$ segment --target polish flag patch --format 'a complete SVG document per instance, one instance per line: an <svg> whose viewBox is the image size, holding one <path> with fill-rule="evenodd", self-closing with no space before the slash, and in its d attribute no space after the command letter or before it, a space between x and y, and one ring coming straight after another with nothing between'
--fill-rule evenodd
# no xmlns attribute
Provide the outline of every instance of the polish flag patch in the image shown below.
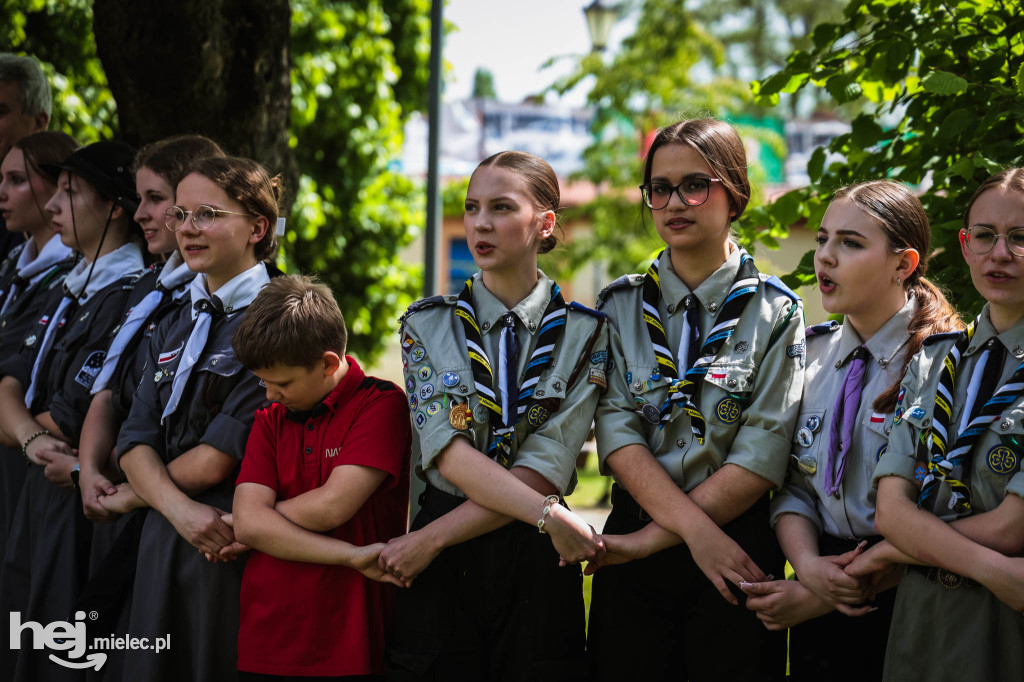
<svg viewBox="0 0 1024 682"><path fill-rule="evenodd" d="M873 412L870 418L870 423L884 423L887 417L886 413Z"/></svg>

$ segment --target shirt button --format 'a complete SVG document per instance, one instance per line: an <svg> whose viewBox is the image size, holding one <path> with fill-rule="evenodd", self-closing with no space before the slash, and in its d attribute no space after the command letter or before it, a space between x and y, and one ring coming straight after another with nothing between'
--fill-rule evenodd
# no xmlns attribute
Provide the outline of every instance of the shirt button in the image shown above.
<svg viewBox="0 0 1024 682"><path fill-rule="evenodd" d="M488 322L484 322L482 325L482 329L485 331L487 331L490 327L490 323Z"/></svg>
<svg viewBox="0 0 1024 682"><path fill-rule="evenodd" d="M887 365L889 361L884 358L879 358L878 361L879 366L883 367L884 369Z"/></svg>
<svg viewBox="0 0 1024 682"><path fill-rule="evenodd" d="M685 445L685 441L682 439L678 439L676 442L676 446L681 448L682 447Z"/></svg>
<svg viewBox="0 0 1024 682"><path fill-rule="evenodd" d="M310 422L311 423L307 423L306 428L309 432L310 431L314 430L314 424Z"/></svg>
<svg viewBox="0 0 1024 682"><path fill-rule="evenodd" d="M535 331L537 326L535 322L531 322L527 325L530 331Z"/></svg>
<svg viewBox="0 0 1024 682"><path fill-rule="evenodd" d="M667 312L669 313L673 313L675 308L675 305L673 304L669 304L667 307Z"/></svg>
<svg viewBox="0 0 1024 682"><path fill-rule="evenodd" d="M536 395L541 397L545 395L545 391L541 389L536 391Z"/></svg>
<svg viewBox="0 0 1024 682"><path fill-rule="evenodd" d="M1024 350L1018 344L1011 352L1015 357L1019 358L1024 357Z"/></svg>
<svg viewBox="0 0 1024 682"><path fill-rule="evenodd" d="M727 386L731 388L732 388L736 387L737 383L738 382L734 379L731 379L727 380Z"/></svg>
<svg viewBox="0 0 1024 682"><path fill-rule="evenodd" d="M312 447L307 446L305 449L305 453L307 454L311 454L312 452Z"/></svg>
<svg viewBox="0 0 1024 682"><path fill-rule="evenodd" d="M1004 420L1000 425L1000 429L1005 431L1009 429L1012 423L1008 420Z"/></svg>
<svg viewBox="0 0 1024 682"><path fill-rule="evenodd" d="M926 419L922 420L922 426L923 428L927 428L931 425L931 420L929 419Z"/></svg>
<svg viewBox="0 0 1024 682"><path fill-rule="evenodd" d="M640 391L644 387L644 383L642 381L638 381L633 384L634 390Z"/></svg>
<svg viewBox="0 0 1024 682"><path fill-rule="evenodd" d="M461 385L459 389L461 393L465 394L466 393L468 392L468 388L464 385Z"/></svg>
<svg viewBox="0 0 1024 682"><path fill-rule="evenodd" d="M556 390L556 391L561 389L561 385L560 382L555 382L553 385L554 390Z"/></svg>
<svg viewBox="0 0 1024 682"><path fill-rule="evenodd" d="M969 353L971 353L975 351L976 350L976 346L970 346L967 351Z"/></svg>
<svg viewBox="0 0 1024 682"><path fill-rule="evenodd" d="M836 368L834 369L839 369L841 367L842 363L841 361L837 361L834 366Z"/></svg>
<svg viewBox="0 0 1024 682"><path fill-rule="evenodd" d="M712 302L710 303L709 303L707 307L710 312L714 312L716 311L718 307L716 303Z"/></svg>

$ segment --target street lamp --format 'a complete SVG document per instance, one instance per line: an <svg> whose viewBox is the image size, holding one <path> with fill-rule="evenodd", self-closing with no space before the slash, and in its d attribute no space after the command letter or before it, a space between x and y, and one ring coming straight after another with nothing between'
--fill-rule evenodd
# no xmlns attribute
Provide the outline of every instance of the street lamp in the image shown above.
<svg viewBox="0 0 1024 682"><path fill-rule="evenodd" d="M588 30L594 51L601 52L606 48L611 29L617 18L618 10L616 6L605 5L599 0L595 0L583 9L588 26Z"/></svg>

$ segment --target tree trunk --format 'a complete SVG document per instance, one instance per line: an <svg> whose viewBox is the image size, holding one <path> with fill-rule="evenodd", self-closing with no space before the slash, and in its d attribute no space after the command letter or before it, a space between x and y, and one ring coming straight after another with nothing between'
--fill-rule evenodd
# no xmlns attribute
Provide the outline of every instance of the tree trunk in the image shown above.
<svg viewBox="0 0 1024 682"><path fill-rule="evenodd" d="M261 162L272 174L282 173L291 198L297 186L298 170L289 146L290 100L290 6L286 0L138 0L94 0L94 28L97 50L116 101L122 140L137 146L179 133L201 133L220 143L230 154L249 157Z"/></svg>

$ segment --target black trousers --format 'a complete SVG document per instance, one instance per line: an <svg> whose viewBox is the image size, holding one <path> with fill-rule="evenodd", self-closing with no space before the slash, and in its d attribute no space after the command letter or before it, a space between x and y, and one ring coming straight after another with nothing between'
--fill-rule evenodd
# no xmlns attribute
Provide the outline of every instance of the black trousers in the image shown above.
<svg viewBox="0 0 1024 682"><path fill-rule="evenodd" d="M873 604L879 609L859 617L850 617L836 611L798 625L790 630L789 656L790 660L790 681L795 682L867 682L881 680L891 619L897 590L891 589L879 595ZM858 542L823 534L819 540L820 555L840 555L855 548ZM870 545L882 538L877 537L868 541Z"/></svg>
<svg viewBox="0 0 1024 682"><path fill-rule="evenodd" d="M638 561L601 568L594 576L588 636L588 651L593 677L598 680L701 681L780 680L785 679L786 651L785 632L769 632L745 606L745 596L733 586L741 606L730 605L698 568L687 546L680 544ZM768 521L768 495L723 528L765 572L782 577L784 560ZM603 532L610 534L626 534L642 528L651 520L625 490L615 485L612 510Z"/></svg>
<svg viewBox="0 0 1024 682"><path fill-rule="evenodd" d="M388 654L389 680L404 682L414 680L446 681L463 680L485 681L586 680L585 621L580 566L558 567L559 558L548 536L522 522L513 522L502 528L443 551L409 588L398 591L393 632ZM411 526L417 530L465 501L430 487L421 498L422 509Z"/></svg>

